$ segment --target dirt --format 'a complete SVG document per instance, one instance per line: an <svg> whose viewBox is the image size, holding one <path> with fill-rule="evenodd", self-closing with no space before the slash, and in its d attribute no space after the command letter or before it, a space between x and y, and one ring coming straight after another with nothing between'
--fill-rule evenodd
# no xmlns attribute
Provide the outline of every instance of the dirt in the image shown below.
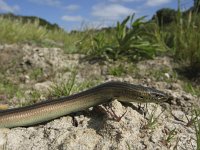
<svg viewBox="0 0 200 150"><path fill-rule="evenodd" d="M138 84L158 89L168 94L169 98L168 102L160 105L148 104L146 109L141 109L136 102L129 105L123 105L117 101L112 102L111 105L117 114L120 115L127 111L127 112L120 122L117 122L110 117L99 114L93 109L88 109L89 113L84 111L74 115L78 123L77 127L72 124L72 117L68 115L47 123L35 126L25 128L19 127L11 129L0 129L0 149L45 149L135 149L195 149L197 145L195 141L195 130L193 126L188 126L188 121L192 116L191 110L193 110L194 106L199 107L200 103L198 97L184 91L183 86L185 81L180 80L174 70L175 63L172 58L166 57L157 57L153 60L144 60L136 64L119 61L114 62L92 63L87 61L83 61L84 55L76 54L65 54L61 48L43 48L24 44L26 45L0 45L0 66L1 80L8 80L15 84L27 94L34 90L40 91L42 96L36 101L44 100L49 87L54 83L67 82L75 69L77 73L76 78L76 83L79 83L91 80L93 81L104 82L114 80ZM5 103L6 100L10 107L19 107L23 101L30 101L25 97L21 99L12 96L0 103ZM110 73L110 68L119 66L121 64L126 71L119 77L115 76ZM153 113L156 121L155 124L148 124ZM171 133L173 135L170 139Z"/></svg>

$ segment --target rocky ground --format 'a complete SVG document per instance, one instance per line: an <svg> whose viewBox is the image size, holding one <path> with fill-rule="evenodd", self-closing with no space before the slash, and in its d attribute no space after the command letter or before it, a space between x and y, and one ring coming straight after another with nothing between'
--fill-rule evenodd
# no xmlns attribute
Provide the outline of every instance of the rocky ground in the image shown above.
<svg viewBox="0 0 200 150"><path fill-rule="evenodd" d="M168 103L158 104L147 104L140 105L136 103L126 104L122 104L116 100L110 104L117 114L120 115L127 111L127 112L120 122L113 120L109 114L105 115L95 111L95 109L91 109L73 114L78 123L77 127L72 124L73 116L69 115L59 118L45 124L25 128L20 127L9 129L0 129L0 149L13 150L24 150L31 149L36 150L41 149L45 150L50 149L137 149L146 149L150 150L159 149L165 150L172 149L196 149L196 133L193 125L191 125L191 121L194 117L192 111L195 107L199 107L200 103L198 97L184 91L184 81L180 80L174 69L177 65L168 57L158 57L153 60L147 60L134 64L123 61L119 62L102 62L88 61L84 59L84 55L78 54L65 54L60 48L42 48L25 44L26 45L0 45L0 76L1 84L11 83L17 86L17 91L10 95L5 92L5 90L0 91L0 103L9 105L10 108L28 105L47 98L49 90L55 83L59 84L68 81L71 77L73 72L76 72L76 80L75 84L94 85L110 80L125 81L134 84L139 84L156 88L168 94L169 98ZM87 85L82 89L76 89L72 92L77 92L87 88ZM33 91L37 91L38 95L34 97Z"/></svg>

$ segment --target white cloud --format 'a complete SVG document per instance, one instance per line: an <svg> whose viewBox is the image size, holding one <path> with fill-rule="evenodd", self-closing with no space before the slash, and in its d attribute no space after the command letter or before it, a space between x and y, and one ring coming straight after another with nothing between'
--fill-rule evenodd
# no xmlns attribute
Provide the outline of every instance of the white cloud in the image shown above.
<svg viewBox="0 0 200 150"><path fill-rule="evenodd" d="M134 12L136 12L134 10L126 7L122 5L116 4L108 4L110 5L102 4L98 4L100 5L96 5L92 7L92 15L98 17L100 17L100 19L111 20L117 20L121 18L122 17L132 14Z"/></svg>
<svg viewBox="0 0 200 150"><path fill-rule="evenodd" d="M10 6L3 0L0 0L0 11L5 12L12 12L12 13L20 10L20 7L18 5Z"/></svg>
<svg viewBox="0 0 200 150"><path fill-rule="evenodd" d="M105 27L109 27L110 24L108 22L95 20L89 20L83 23L85 24L81 25L83 26L83 29L100 29Z"/></svg>
<svg viewBox="0 0 200 150"><path fill-rule="evenodd" d="M107 0L110 2L129 2L140 1L142 0Z"/></svg>
<svg viewBox="0 0 200 150"><path fill-rule="evenodd" d="M145 3L149 6L157 6L168 3L172 0L147 0L147 3Z"/></svg>
<svg viewBox="0 0 200 150"><path fill-rule="evenodd" d="M74 11L79 9L81 7L78 5L73 4L69 5L65 7L66 9L66 10L70 11Z"/></svg>
<svg viewBox="0 0 200 150"><path fill-rule="evenodd" d="M66 16L62 16L61 19L65 21L69 21L74 22L79 21L83 21L83 18L80 16L74 16L64 15Z"/></svg>
<svg viewBox="0 0 200 150"><path fill-rule="evenodd" d="M61 6L61 4L60 0L28 0L34 3L45 5L54 6Z"/></svg>

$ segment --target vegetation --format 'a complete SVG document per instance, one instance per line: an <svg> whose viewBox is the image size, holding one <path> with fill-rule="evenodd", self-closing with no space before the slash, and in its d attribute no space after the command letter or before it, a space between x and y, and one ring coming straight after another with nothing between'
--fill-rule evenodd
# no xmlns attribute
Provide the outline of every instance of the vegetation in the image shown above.
<svg viewBox="0 0 200 150"><path fill-rule="evenodd" d="M198 12L199 0L197 4L197 2L195 2L195 6L188 10L184 12L180 12L180 7L177 11L169 9L162 9L158 11L157 10L157 15L156 17L154 16L153 20L154 22L156 18L159 25L156 30L157 37L158 41L160 41L167 50L168 54L172 56L177 63L178 61L180 65L178 73L179 73L190 79L194 79L198 77L200 65L200 40L199 42L200 36L200 19L200 15Z"/></svg>
<svg viewBox="0 0 200 150"><path fill-rule="evenodd" d="M34 23L36 20L39 24L39 26L41 26L45 27L50 30L61 29L57 24L52 24L45 20L41 18L33 16L23 16L17 15L10 13L6 13L8 14L0 14L0 18L1 17L6 19L7 18L11 20L18 20L22 22L23 24L28 23Z"/></svg>
<svg viewBox="0 0 200 150"><path fill-rule="evenodd" d="M177 12L173 9L168 8L164 8L159 10L156 12L156 16L155 14L152 19L155 20L157 20L159 25L159 26L166 25L171 24L169 23L175 22L176 18L176 16Z"/></svg>
<svg viewBox="0 0 200 150"><path fill-rule="evenodd" d="M0 82L0 100L5 100L9 98L11 98L15 96L18 98L24 97L22 96L24 95L21 89L15 84L10 81L3 79L1 79Z"/></svg>
<svg viewBox="0 0 200 150"><path fill-rule="evenodd" d="M37 20L33 23L30 22L24 23L20 20L13 20L5 18L0 17L0 23L1 21L0 28L1 32L0 33L0 43L9 43L7 44L16 43L31 43L47 47L48 46L54 46L61 47L65 49L67 48L68 52L73 52L77 49L74 48L76 43L76 41L80 41L81 33L71 34L69 34L60 29L56 30L49 30L45 27L43 27L39 25L39 21Z"/></svg>
<svg viewBox="0 0 200 150"><path fill-rule="evenodd" d="M116 27L105 28L100 30L94 29L86 29L82 31L73 31L68 33L61 29L56 27L55 28L46 22L39 18L16 16L12 14L5 14L0 17L0 43L35 43L46 47L49 46L55 46L63 48L68 53L74 52L83 53L90 59L115 60L137 61L143 59L150 59L157 55L161 55L164 53L173 56L174 60L180 63L181 68L183 71L177 73L187 72L190 77L194 78L199 74L200 62L200 43L199 41L200 37L199 0L195 0L193 7L182 13L179 8L176 12L176 10L165 8L157 11L151 21L144 21L145 17L135 18L134 14L125 18L122 22L117 22ZM128 72L122 67L119 66L114 68L110 68L109 73L116 76L120 76ZM42 70L34 70L32 73L31 78L37 78L42 74Z"/></svg>
<svg viewBox="0 0 200 150"><path fill-rule="evenodd" d="M85 81L81 83L76 82L76 73L77 72L73 71L70 77L67 82L56 83L50 87L48 95L49 98L58 98L63 96L67 96L74 93L79 92L86 89L91 87L97 84L100 81L93 81L91 80Z"/></svg>
<svg viewBox="0 0 200 150"><path fill-rule="evenodd" d="M110 67L108 71L109 74L112 75L116 76L120 76L124 75L127 71L125 67L124 66L123 67L121 63L120 65L119 65L115 67Z"/></svg>
<svg viewBox="0 0 200 150"><path fill-rule="evenodd" d="M35 68L37 69L33 69L30 75L30 78L36 80L43 75L43 70L40 68Z"/></svg>
<svg viewBox="0 0 200 150"><path fill-rule="evenodd" d="M164 68L156 71L153 69L149 71L149 75L154 77L158 81L175 82L178 77L177 73L193 79L192 81L199 77L200 73L200 16L199 12L200 4L200 0L194 0L194 6L186 11L181 13L180 8L176 10L165 8L157 11L152 20L145 21L145 16L139 18L135 18L134 14L126 17L122 22L117 22L115 27L109 28L105 28L100 30L94 29L86 29L82 31L73 31L69 33L60 28L56 25L52 25L40 18L16 16L12 14L2 15L0 17L0 43L29 43L38 44L46 47L49 46L54 46L63 48L68 53L83 53L90 59L113 61L128 61L132 63L132 67L128 68L123 65L118 63L115 67L111 66L108 70L108 74L116 76L122 76L129 73L136 74L137 72L136 67L134 70L134 62L146 59L152 59L158 55L170 55L175 61L179 63L179 72L174 72L174 74L169 74L173 77L169 78L164 74L169 72L168 68ZM74 72L68 82L55 83L49 90L48 97L54 98L57 97L66 96L90 87L100 81L86 81L82 83L78 83L75 81L76 73ZM5 98L24 97L24 94L20 88L14 83L2 76L0 71L0 100L4 100ZM199 119L200 113L196 111L192 117L188 122L187 126L191 125L195 128L197 144L198 149L200 149L200 124ZM195 95L200 96L200 87L198 83L194 84L189 80L185 80L183 87L185 91ZM161 114L157 116L155 114L156 108L151 113L144 128L147 129L153 129L157 126L158 120ZM176 128L169 130L163 140L163 143L167 145L175 138L176 134ZM36 68L30 72L30 79L38 81L44 73L43 70ZM35 100L40 98L41 94L37 91L32 91L30 94L32 101L21 105L26 105L31 103L35 103Z"/></svg>
<svg viewBox="0 0 200 150"><path fill-rule="evenodd" d="M153 105L153 109L148 115L147 122L143 127L143 129L148 129L152 130L155 129L158 123L158 120L161 115L163 112L162 112L158 115L156 117L157 105Z"/></svg>
<svg viewBox="0 0 200 150"><path fill-rule="evenodd" d="M166 146L169 147L171 141L172 142L174 140L176 135L177 135L177 131L176 128L172 129L170 130L169 128L168 130L166 129L165 128L166 136L161 142Z"/></svg>
<svg viewBox="0 0 200 150"><path fill-rule="evenodd" d="M200 120L198 119L194 122L193 126L194 125L196 136L197 150L199 150L200 148ZM200 110L195 110L195 116L196 118L200 118Z"/></svg>
<svg viewBox="0 0 200 150"><path fill-rule="evenodd" d="M182 17L178 16L178 21L175 27L174 49L175 49L175 57L181 60L182 61L184 61L184 63L194 70L195 70L200 67L200 41L199 43L200 35L200 25L199 20L200 22L199 15L195 14L191 14L193 13L191 11L188 15L187 20L185 18L183 21Z"/></svg>
<svg viewBox="0 0 200 150"><path fill-rule="evenodd" d="M198 11L192 11L182 12L167 8L165 9L158 10L152 21L145 22L143 17L136 19L134 18L134 14L125 18L121 23L117 21L117 27L99 30L87 29L82 32L75 31L68 33L56 27L49 30L49 25L41 26L41 19L38 20L33 17L25 18L27 17L16 16L12 14L3 15L0 19L0 43L14 43L29 42L40 44L47 46L59 46L63 48L68 52L78 52L87 54L89 58L108 59L118 60L123 58L127 58L132 61L144 59L148 58L152 58L157 55L166 50L170 53L174 55L175 60L184 60L183 66L185 64L194 70L200 67L200 31L199 23L200 21ZM197 10L199 1L195 1L195 5L193 10ZM157 18L158 25L154 23ZM19 18L21 19L12 20L15 18ZM29 19L32 21L24 21Z"/></svg>
<svg viewBox="0 0 200 150"><path fill-rule="evenodd" d="M63 95L67 96L70 95L75 85L75 81L76 73L74 72L71 77L67 82L62 82L59 84L55 84L52 86L51 87L49 90L49 96L47 97L62 97Z"/></svg>
<svg viewBox="0 0 200 150"><path fill-rule="evenodd" d="M141 17L137 19L134 20L134 14L130 16L127 16L121 23L117 22L116 28L112 31L114 36L105 37L105 32L104 34L100 33L93 37L92 40L90 48L91 48L90 55L92 57L98 57L103 59L107 59L118 60L124 58L128 58L128 60L140 60L146 58L152 58L156 55L158 51L164 51L164 49L161 49L161 45L159 45L154 35L147 32L143 28L145 24L144 19L146 17ZM105 42L109 40L111 42ZM130 25L127 24L130 23Z"/></svg>
<svg viewBox="0 0 200 150"><path fill-rule="evenodd" d="M191 83L192 82L186 81L183 86L183 88L185 91L194 95L200 96L200 87L199 86L195 86Z"/></svg>

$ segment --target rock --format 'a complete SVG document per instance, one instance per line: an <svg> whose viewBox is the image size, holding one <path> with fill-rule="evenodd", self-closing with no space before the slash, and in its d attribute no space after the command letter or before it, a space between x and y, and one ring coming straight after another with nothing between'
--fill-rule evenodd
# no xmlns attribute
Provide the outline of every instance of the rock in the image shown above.
<svg viewBox="0 0 200 150"><path fill-rule="evenodd" d="M164 73L164 74L169 80L170 76L169 73Z"/></svg>
<svg viewBox="0 0 200 150"><path fill-rule="evenodd" d="M100 82L111 81L121 81L136 84L141 84L149 87L153 87L165 92L169 95L169 102L157 105L153 104L145 104L138 107L138 103L123 104L115 100L109 104L117 116L121 116L126 112L123 118L118 122L112 119L114 117L107 112L105 116L91 108L86 111L78 112L72 116L78 121L77 127L73 125L71 116L67 115L42 124L29 127L20 127L9 129L0 129L0 149L24 150L29 149L37 150L40 149L44 150L53 149L144 149L152 150L157 149L167 150L170 149L196 149L195 128L185 126L186 119L185 112L191 112L191 108L199 103L199 98L183 91L181 85L182 81L173 78L173 72L171 58L167 57L157 57L153 60L146 60L138 62L137 64L123 63L116 61L115 62L95 63L91 64L86 61L79 61L85 56L78 54L66 54L61 48L43 48L30 45L0 45L0 66L2 70L5 69L5 79L9 79L13 84L18 85L20 89L24 89L25 96L21 98L14 96L8 101L11 107L18 107L27 102L29 100L25 97L30 97L33 88L38 91L46 92L53 82L58 83L67 82L71 77L73 71L77 71L76 79L76 83L80 83L86 81L95 81L101 79ZM120 77L111 75L107 75L109 67L121 65L128 71ZM31 78L32 73L38 74L37 69L42 70L43 80L39 81ZM166 140L174 130L175 134L171 140ZM178 118L177 120L169 113L169 109ZM131 65L135 65L134 69L127 68ZM10 97L1 97L1 99L6 100ZM188 118L192 117L191 113L187 113ZM165 79L169 79L166 83ZM170 81L174 79L174 83ZM178 120L179 119L183 120L183 122ZM36 101L39 101L39 97Z"/></svg>
<svg viewBox="0 0 200 150"><path fill-rule="evenodd" d="M190 94L186 93L188 94L184 93L183 94L182 96L184 100L189 101L187 100L192 100L193 98L193 96L189 93Z"/></svg>
<svg viewBox="0 0 200 150"><path fill-rule="evenodd" d="M41 92L42 93L47 93L48 92L50 88L53 84L51 81L46 81L41 83L37 83L34 85L34 89Z"/></svg>
<svg viewBox="0 0 200 150"><path fill-rule="evenodd" d="M9 129L3 128L4 129L0 129L0 149L3 150L6 148L7 144L7 135L9 131Z"/></svg>
<svg viewBox="0 0 200 150"><path fill-rule="evenodd" d="M77 64L78 62L79 61L77 56L73 58L73 62L68 60L72 59L71 56L63 55L63 51L59 48L38 48L40 47L33 48L30 46L27 45L23 47L24 54L23 61L24 62L20 62L25 71L26 70L30 68L40 68L43 70L44 74L48 74L53 71L61 70L65 68L70 68ZM76 63L75 62L76 60Z"/></svg>

